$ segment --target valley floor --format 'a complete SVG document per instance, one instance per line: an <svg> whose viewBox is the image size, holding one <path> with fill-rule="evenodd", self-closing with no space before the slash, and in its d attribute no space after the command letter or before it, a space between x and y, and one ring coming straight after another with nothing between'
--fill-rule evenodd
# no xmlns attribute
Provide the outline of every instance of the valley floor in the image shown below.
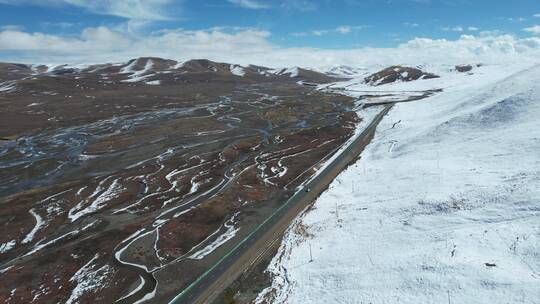
<svg viewBox="0 0 540 304"><path fill-rule="evenodd" d="M475 71L473 75L448 74L439 79L383 86L381 90L420 90L443 88L444 92L423 100L397 104L378 127L375 137L358 162L340 174L330 187L314 204L314 208L301 216L289 230L277 255L268 269L274 275L273 284L259 295L258 302L287 303L537 303L540 298L540 143L540 67L506 67L486 66ZM352 82L345 85L350 94L366 89L362 85Z"/></svg>

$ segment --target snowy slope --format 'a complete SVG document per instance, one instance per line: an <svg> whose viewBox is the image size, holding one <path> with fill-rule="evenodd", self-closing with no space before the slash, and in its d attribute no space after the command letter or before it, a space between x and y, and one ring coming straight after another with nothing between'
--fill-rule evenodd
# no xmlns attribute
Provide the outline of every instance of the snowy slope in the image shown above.
<svg viewBox="0 0 540 304"><path fill-rule="evenodd" d="M491 66L473 75L444 74L442 78L411 83L401 83L377 88L377 90L410 90L436 87L445 88L444 92L424 100L396 105L379 126L373 141L363 154L362 159L342 173L316 202L313 210L305 214L291 227L269 269L275 276L272 286L258 297L277 303L539 303L540 295L540 151L540 66L526 69L522 66ZM348 88L369 89L366 85L350 82ZM311 248L314 262L309 262ZM351 95L360 93L350 90Z"/></svg>
<svg viewBox="0 0 540 304"><path fill-rule="evenodd" d="M366 76L367 70L366 68L361 68L342 65L336 65L332 66L320 67L309 68L312 70L329 75L330 76L349 78L354 77L359 77Z"/></svg>
<svg viewBox="0 0 540 304"><path fill-rule="evenodd" d="M294 78L299 76L299 68L297 67L291 67L287 68L284 68L269 70L262 71L261 74L266 75L289 75L289 77Z"/></svg>
<svg viewBox="0 0 540 304"><path fill-rule="evenodd" d="M233 75L242 77L246 75L244 68L242 66L231 64L230 66L230 70Z"/></svg>

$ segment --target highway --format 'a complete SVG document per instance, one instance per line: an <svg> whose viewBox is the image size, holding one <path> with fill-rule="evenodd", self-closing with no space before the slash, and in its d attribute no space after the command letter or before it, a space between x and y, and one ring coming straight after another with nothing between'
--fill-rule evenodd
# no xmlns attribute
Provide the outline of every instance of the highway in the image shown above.
<svg viewBox="0 0 540 304"><path fill-rule="evenodd" d="M394 105L388 103L358 137L352 142L327 166L305 185L303 189L295 193L280 207L211 267L171 300L169 304L188 304L211 303L231 284L243 273L258 262L261 257L265 256L275 243L279 241L293 220L329 186L333 179L356 160L371 140L379 123Z"/></svg>

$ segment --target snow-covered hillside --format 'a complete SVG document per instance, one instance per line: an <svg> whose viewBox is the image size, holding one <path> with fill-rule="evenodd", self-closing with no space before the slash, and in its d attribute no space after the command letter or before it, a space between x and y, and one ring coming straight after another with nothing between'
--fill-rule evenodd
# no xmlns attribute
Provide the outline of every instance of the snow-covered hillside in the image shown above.
<svg viewBox="0 0 540 304"><path fill-rule="evenodd" d="M275 275L272 286L258 297L279 303L540 303L540 118L540 66L485 66L473 71L472 75L454 72L444 68L434 71L443 77L436 79L386 85L375 88L353 81L338 86L346 87L350 95L361 95L363 90L395 91L443 88L443 92L419 101L397 104L378 127L375 137L358 162L342 173L316 202L313 209L305 214L291 227L269 269ZM314 259L310 263L310 250Z"/></svg>

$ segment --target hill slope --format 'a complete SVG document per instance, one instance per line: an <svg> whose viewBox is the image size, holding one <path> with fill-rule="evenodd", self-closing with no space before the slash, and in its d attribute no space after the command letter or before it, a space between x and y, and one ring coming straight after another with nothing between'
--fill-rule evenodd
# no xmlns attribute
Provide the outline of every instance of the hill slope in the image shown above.
<svg viewBox="0 0 540 304"><path fill-rule="evenodd" d="M275 276L273 283L258 299L272 299L276 303L536 303L540 297L540 259L538 252L540 241L540 164L538 159L540 116L540 65L511 75L505 67L499 67L477 77L464 77L458 86L454 78L442 93L421 101L397 104L380 126L374 140L357 163L341 174L326 193L321 196L310 211L292 227L270 269ZM402 84L399 88L412 90L427 85L423 82L406 86ZM384 89L397 89L395 85L378 87ZM442 85L446 82L444 74L437 84ZM309 262L311 251L314 262Z"/></svg>

